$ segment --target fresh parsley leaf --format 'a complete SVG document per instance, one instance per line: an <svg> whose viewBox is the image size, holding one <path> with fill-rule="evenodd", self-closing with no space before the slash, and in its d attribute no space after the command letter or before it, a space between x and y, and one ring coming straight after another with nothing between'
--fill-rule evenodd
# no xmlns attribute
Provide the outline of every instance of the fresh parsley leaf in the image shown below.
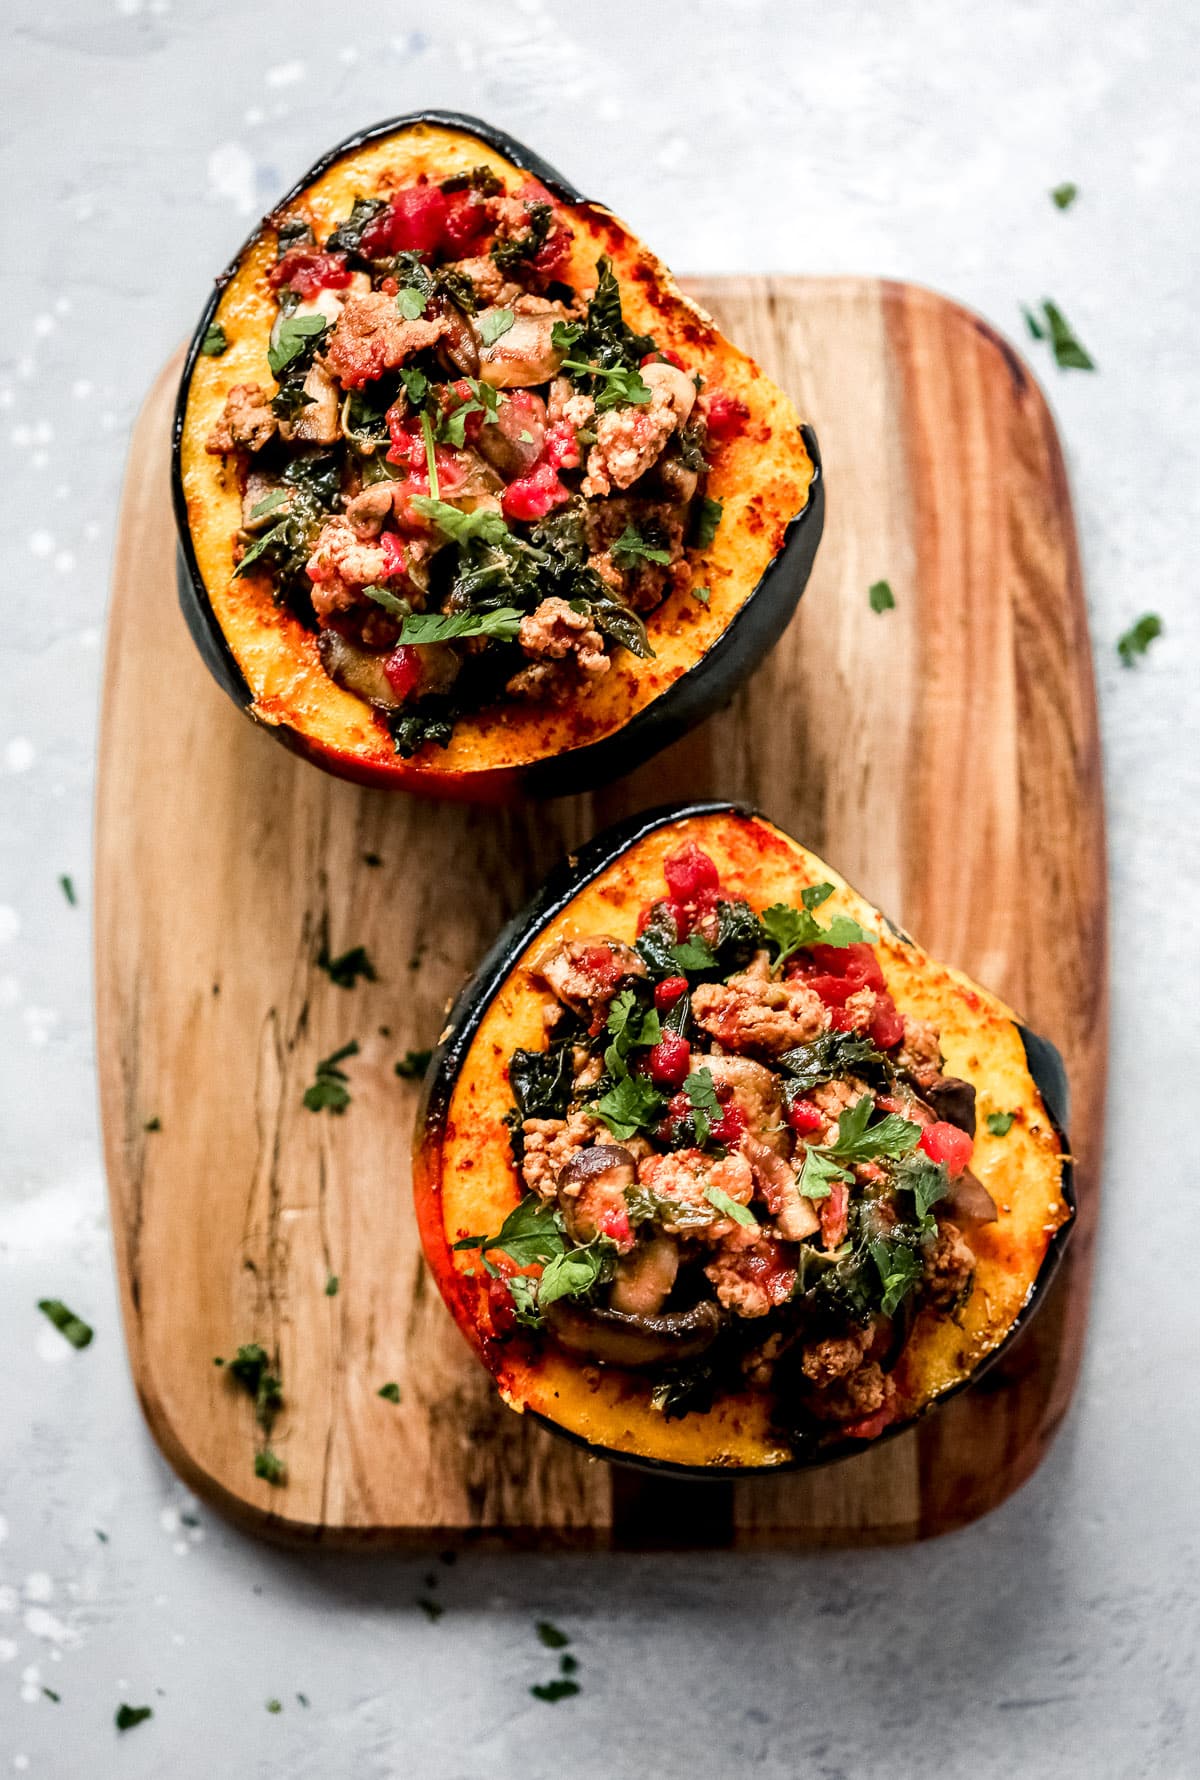
<svg viewBox="0 0 1200 1780"><path fill-rule="evenodd" d="M603 412L621 405L646 405L652 400L652 392L637 369L622 365L607 367L599 363L573 359L563 359L560 369L597 380L602 385L593 395L597 412Z"/></svg>
<svg viewBox="0 0 1200 1780"><path fill-rule="evenodd" d="M694 598L705 607L709 606L711 598L711 589L706 585L693 586L690 590L693 598Z"/></svg>
<svg viewBox="0 0 1200 1780"><path fill-rule="evenodd" d="M740 1225L750 1228L759 1228L758 1221L748 1207L734 1200L721 1189L715 1186L710 1186L705 1189L704 1196L716 1209Z"/></svg>
<svg viewBox="0 0 1200 1780"><path fill-rule="evenodd" d="M94 1330L74 1313L61 1300L46 1298L38 1301L37 1307L54 1325L70 1344L78 1350L86 1348L93 1340Z"/></svg>
<svg viewBox="0 0 1200 1780"><path fill-rule="evenodd" d="M904 1243L880 1238L869 1243L869 1252L878 1272L883 1291L881 1307L885 1315L891 1316L919 1279L922 1272L921 1259L911 1247Z"/></svg>
<svg viewBox="0 0 1200 1780"><path fill-rule="evenodd" d="M798 1191L814 1202L831 1196L831 1182L836 1181L850 1183L854 1177L833 1160L825 1150L817 1146L806 1146L803 1167L799 1178Z"/></svg>
<svg viewBox="0 0 1200 1780"><path fill-rule="evenodd" d="M690 1103L697 1144L703 1146L709 1135L711 1126L721 1118L721 1107L716 1095L715 1084L710 1070L706 1066L687 1075L684 1084L684 1089Z"/></svg>
<svg viewBox="0 0 1200 1780"><path fill-rule="evenodd" d="M1041 306L1041 316L1036 318L1027 308L1024 312L1030 331L1035 339L1048 339L1055 361L1060 368L1095 370L1094 362L1077 338L1060 309L1050 299L1044 299Z"/></svg>
<svg viewBox="0 0 1200 1780"><path fill-rule="evenodd" d="M252 1343L239 1346L235 1359L229 1363L229 1373L254 1401L256 1421L265 1434L269 1435L284 1401L280 1379L270 1368L269 1356L261 1344Z"/></svg>
<svg viewBox="0 0 1200 1780"><path fill-rule="evenodd" d="M653 563L668 565L671 559L669 551L649 545L632 524L627 524L623 534L610 545L612 556L624 558L627 566L639 558Z"/></svg>
<svg viewBox="0 0 1200 1780"><path fill-rule="evenodd" d="M268 362L273 375L278 379L281 372L303 355L313 350L328 326L326 317L320 314L282 316L279 322L275 342L268 350Z"/></svg>
<svg viewBox="0 0 1200 1780"><path fill-rule="evenodd" d="M411 615L412 607L408 600L397 596L384 587L372 584L364 586L361 592L393 616L404 619Z"/></svg>
<svg viewBox="0 0 1200 1780"><path fill-rule="evenodd" d="M61 1703L61 1695L53 1689L43 1685L41 1689L43 1696L55 1703Z"/></svg>
<svg viewBox="0 0 1200 1780"><path fill-rule="evenodd" d="M151 1718L154 1710L148 1706L134 1707L123 1703L118 1706L114 1718L115 1725L119 1732L124 1732Z"/></svg>
<svg viewBox="0 0 1200 1780"><path fill-rule="evenodd" d="M430 613L412 613L404 619L400 641L405 644L427 644L465 637L484 636L510 642L517 636L524 614L517 608L501 607L492 610L446 614Z"/></svg>
<svg viewBox="0 0 1200 1780"><path fill-rule="evenodd" d="M661 1117L665 1101L646 1075L635 1075L622 1077L606 1094L593 1104L593 1108L619 1142L627 1141L640 1128L652 1125Z"/></svg>
<svg viewBox="0 0 1200 1780"><path fill-rule="evenodd" d="M868 1122L874 1109L874 1101L871 1095L865 1094L839 1115L838 1130L833 1140L825 1147L830 1155L841 1161L864 1161L882 1158L898 1159L911 1153L919 1141L922 1128L917 1124L890 1113L868 1130Z"/></svg>
<svg viewBox="0 0 1200 1780"><path fill-rule="evenodd" d="M986 1124L989 1132L997 1136L1005 1136L1011 1128L1017 1116L1014 1112L994 1112L986 1116Z"/></svg>
<svg viewBox="0 0 1200 1780"><path fill-rule="evenodd" d="M475 326L483 347L490 347L514 326L515 314L511 309L501 308L493 308L484 311L477 317Z"/></svg>
<svg viewBox="0 0 1200 1780"><path fill-rule="evenodd" d="M303 1105L312 1112L327 1110L336 1114L343 1113L351 1098L345 1084L348 1079L345 1073L339 1066L342 1061L359 1053L358 1042L353 1040L329 1057L317 1063L314 1083L304 1092Z"/></svg>
<svg viewBox="0 0 1200 1780"><path fill-rule="evenodd" d="M381 1398L393 1404L399 1404L401 1400L401 1394L399 1384L394 1381L389 1381L380 1387L376 1394Z"/></svg>
<svg viewBox="0 0 1200 1780"><path fill-rule="evenodd" d="M397 1061L394 1067L396 1075L404 1079L417 1079L424 1075L432 1056L432 1049L407 1050L403 1059Z"/></svg>
<svg viewBox="0 0 1200 1780"><path fill-rule="evenodd" d="M543 1646L552 1650L559 1650L565 1648L571 1641L569 1636L549 1621L543 1620L536 1622L535 1628L538 1639Z"/></svg>
<svg viewBox="0 0 1200 1780"><path fill-rule="evenodd" d="M497 1250L505 1254L519 1267L548 1262L565 1252L569 1247L556 1206L530 1193L509 1213L496 1236L471 1236L453 1243L456 1252L476 1248L482 1251Z"/></svg>
<svg viewBox="0 0 1200 1780"><path fill-rule="evenodd" d="M327 1276L325 1288L325 1296L330 1297L337 1296L339 1291L340 1283L339 1276L331 1274Z"/></svg>
<svg viewBox="0 0 1200 1780"><path fill-rule="evenodd" d="M213 321L207 328L200 345L200 353L205 356L222 356L228 348L228 340L223 326L219 323Z"/></svg>
<svg viewBox="0 0 1200 1780"><path fill-rule="evenodd" d="M439 500L417 495L411 502L413 509L433 523L444 536L459 544L465 544L476 539L492 545L501 545L511 540L511 533L501 514L493 510L463 511Z"/></svg>
<svg viewBox="0 0 1200 1780"><path fill-rule="evenodd" d="M537 1281L518 1273L507 1277L505 1282L517 1321L527 1327L538 1328L545 1322L538 1308Z"/></svg>
<svg viewBox="0 0 1200 1780"><path fill-rule="evenodd" d="M532 1696L547 1703L557 1703L559 1700L577 1695L580 1691L579 1684L573 1680L565 1678L556 1678L546 1683L530 1685L530 1692Z"/></svg>
<svg viewBox="0 0 1200 1780"><path fill-rule="evenodd" d="M711 969L717 962L716 954L705 938L698 933L693 933L684 941L670 947L671 955L680 970L685 972Z"/></svg>
<svg viewBox="0 0 1200 1780"><path fill-rule="evenodd" d="M77 899L72 877L67 874L63 874L58 877L58 882L67 903L72 907L77 906Z"/></svg>
<svg viewBox="0 0 1200 1780"><path fill-rule="evenodd" d="M818 943L841 948L858 943L873 943L875 936L867 932L852 918L842 915L836 916L828 929L821 927L811 911L832 894L832 886L824 884L805 887L801 894L802 908L798 909L781 902L763 911L759 919L768 938L778 949L773 965L774 974L778 974L788 959L801 949Z"/></svg>
<svg viewBox="0 0 1200 1780"><path fill-rule="evenodd" d="M361 978L372 982L378 980L376 971L364 946L358 945L335 957L331 957L327 947L322 947L316 962L318 967L326 971L334 985L352 990Z"/></svg>
<svg viewBox="0 0 1200 1780"><path fill-rule="evenodd" d="M415 408L420 408L425 402L429 387L429 380L426 374L417 367L403 366L400 370L400 378L410 401Z"/></svg>
<svg viewBox="0 0 1200 1780"><path fill-rule="evenodd" d="M642 1010L633 991L627 988L615 997L609 1012L607 1028L611 1041L605 1055L606 1066L615 1078L627 1074L627 1058L634 1048L651 1046L658 1043L662 1035L660 1021L655 1009Z"/></svg>
<svg viewBox="0 0 1200 1780"><path fill-rule="evenodd" d="M1046 337L1045 330L1032 310L1023 305L1022 311L1030 336L1037 341L1043 341Z"/></svg>
<svg viewBox="0 0 1200 1780"><path fill-rule="evenodd" d="M557 1255L548 1262L537 1285L537 1304L541 1310L562 1298L582 1296L611 1274L616 1252L615 1246L609 1238L598 1237L593 1243Z"/></svg>
<svg viewBox="0 0 1200 1780"><path fill-rule="evenodd" d="M1137 659L1146 653L1151 642L1163 634L1164 626L1160 617L1153 613L1145 613L1118 639L1117 651L1123 666L1129 668L1134 666Z"/></svg>
<svg viewBox="0 0 1200 1780"><path fill-rule="evenodd" d="M713 542L723 514L723 502L703 496L695 508L689 542L694 546L701 549L706 548Z"/></svg>
<svg viewBox="0 0 1200 1780"><path fill-rule="evenodd" d="M427 294L412 288L402 288L396 293L395 306L405 320L416 320L424 315L427 307L428 299Z"/></svg>
<svg viewBox="0 0 1200 1780"><path fill-rule="evenodd" d="M871 610L877 614L894 608L896 603L890 584L885 580L880 580L871 585L868 592L868 596Z"/></svg>
<svg viewBox="0 0 1200 1780"><path fill-rule="evenodd" d="M1050 195L1055 207L1061 211L1067 210L1075 201L1079 193L1079 186L1073 182L1064 182L1051 189Z"/></svg>
<svg viewBox="0 0 1200 1780"><path fill-rule="evenodd" d="M286 1483L287 1477L286 1464L267 1446L256 1452L254 1460L254 1476L266 1481L273 1487L283 1487Z"/></svg>

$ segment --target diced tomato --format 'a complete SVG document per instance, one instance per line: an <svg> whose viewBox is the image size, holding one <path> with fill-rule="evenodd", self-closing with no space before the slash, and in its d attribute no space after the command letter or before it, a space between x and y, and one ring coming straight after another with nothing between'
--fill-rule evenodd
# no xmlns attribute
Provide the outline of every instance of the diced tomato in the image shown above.
<svg viewBox="0 0 1200 1780"><path fill-rule="evenodd" d="M896 1411L894 1404L887 1404L873 1415L851 1424L847 1424L841 1431L848 1437L859 1439L871 1439L876 1437L895 1419Z"/></svg>
<svg viewBox="0 0 1200 1780"><path fill-rule="evenodd" d="M973 1152L973 1141L969 1134L954 1125L944 1121L936 1121L923 1129L919 1141L919 1147L936 1163L945 1163L951 1177L958 1176L970 1162Z"/></svg>
<svg viewBox="0 0 1200 1780"><path fill-rule="evenodd" d="M448 210L447 198L438 186L426 184L407 188L396 193L388 206L367 224L362 236L362 252L368 259L385 258L402 251L412 251L426 256L433 253L442 245Z"/></svg>
<svg viewBox="0 0 1200 1780"><path fill-rule="evenodd" d="M711 1123L710 1135L713 1142L730 1148L739 1141L746 1131L748 1120L745 1110L731 1103L725 1106L719 1119Z"/></svg>
<svg viewBox="0 0 1200 1780"><path fill-rule="evenodd" d="M295 246L288 249L268 273L267 280L272 289L291 288L303 298L310 297L322 288L343 289L350 285L351 277L344 253L326 253L313 247Z"/></svg>
<svg viewBox="0 0 1200 1780"><path fill-rule="evenodd" d="M446 212L443 224L443 241L449 256L456 258L472 257L481 246L491 227L487 208L479 194L471 189L446 194Z"/></svg>
<svg viewBox="0 0 1200 1780"><path fill-rule="evenodd" d="M640 361L641 368L656 363L666 362L681 370L685 370L684 362L678 353L668 348L660 348L645 355Z"/></svg>
<svg viewBox="0 0 1200 1780"><path fill-rule="evenodd" d="M545 241L529 263L534 280L544 284L560 278L568 268L573 237L572 232L561 224L556 224L551 230Z"/></svg>
<svg viewBox="0 0 1200 1780"><path fill-rule="evenodd" d="M492 1329L495 1336L503 1338L514 1333L518 1325L512 1298L502 1277L488 1276L484 1287Z"/></svg>
<svg viewBox="0 0 1200 1780"><path fill-rule="evenodd" d="M897 1011L892 997L886 991L876 992L874 1012L868 1029L872 1043L881 1050L892 1049L900 1043L904 1035L904 1019Z"/></svg>
<svg viewBox="0 0 1200 1780"><path fill-rule="evenodd" d="M693 842L689 841L667 854L664 863L664 873L668 887L676 901L686 903L694 900L702 891L718 889L720 881L718 870L714 861Z"/></svg>
<svg viewBox="0 0 1200 1780"><path fill-rule="evenodd" d="M709 395L707 409L707 428L710 439L718 443L725 443L739 436L744 430L750 418L750 410L745 402L723 390L717 389Z"/></svg>
<svg viewBox="0 0 1200 1780"><path fill-rule="evenodd" d="M627 1210L622 1207L609 1211L601 1218L599 1226L601 1233L620 1245L627 1244L632 1241L632 1233Z"/></svg>
<svg viewBox="0 0 1200 1780"><path fill-rule="evenodd" d="M808 1135L822 1129L825 1123L825 1117L810 1099L798 1098L791 1101L787 1108L787 1120L792 1129L802 1135Z"/></svg>
<svg viewBox="0 0 1200 1780"><path fill-rule="evenodd" d="M383 670L393 693L401 701L407 700L417 689L420 684L423 672L419 647L401 644L384 659Z"/></svg>
<svg viewBox="0 0 1200 1780"><path fill-rule="evenodd" d="M835 1006L830 1008L830 1025L833 1030L847 1032L854 1030L854 1019L844 1008Z"/></svg>
<svg viewBox="0 0 1200 1780"><path fill-rule="evenodd" d="M788 978L804 980L828 1007L840 1008L864 987L878 991L887 989L884 977L871 945L861 942L842 948L820 944L807 948L787 969Z"/></svg>
<svg viewBox="0 0 1200 1780"><path fill-rule="evenodd" d="M761 1286L774 1305L786 1302L795 1286L796 1270L788 1261L782 1245L765 1236L756 1247L744 1253L738 1264L738 1271Z"/></svg>
<svg viewBox="0 0 1200 1780"><path fill-rule="evenodd" d="M571 498L569 489L562 484L552 463L542 462L526 475L513 481L506 489L501 500L502 509L506 517L517 520L537 520Z"/></svg>
<svg viewBox="0 0 1200 1780"><path fill-rule="evenodd" d="M655 1006L661 1013L675 1005L688 990L688 983L686 977L678 976L665 979L656 986L654 993Z"/></svg>
<svg viewBox="0 0 1200 1780"><path fill-rule="evenodd" d="M612 949L604 945L590 945L585 947L579 958L579 967L598 984L605 988L611 987L620 979L621 967Z"/></svg>
<svg viewBox="0 0 1200 1780"><path fill-rule="evenodd" d="M658 1043L650 1049L647 1056L646 1069L652 1080L661 1086L680 1088L691 1068L691 1048L688 1040L673 1032L665 1032Z"/></svg>
<svg viewBox="0 0 1200 1780"><path fill-rule="evenodd" d="M407 574L407 561L399 535L391 530L386 530L379 536L379 545L385 556L385 579L399 579Z"/></svg>
<svg viewBox="0 0 1200 1780"><path fill-rule="evenodd" d="M848 1226L848 1206L849 1196L847 1184L837 1180L830 1182L830 1192L827 1198L820 1202L819 1211L823 1245L827 1252L839 1247L845 1238Z"/></svg>

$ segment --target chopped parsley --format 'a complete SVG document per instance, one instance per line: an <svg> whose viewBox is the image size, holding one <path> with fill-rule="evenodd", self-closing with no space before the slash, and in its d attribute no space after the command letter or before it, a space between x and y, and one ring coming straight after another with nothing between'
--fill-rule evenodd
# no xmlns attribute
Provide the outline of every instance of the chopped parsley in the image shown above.
<svg viewBox="0 0 1200 1780"><path fill-rule="evenodd" d="M365 948L360 944L335 957L331 957L327 945L321 949L316 961L319 968L325 971L336 986L347 989L353 989L361 977L372 982L377 980L377 974Z"/></svg>
<svg viewBox="0 0 1200 1780"><path fill-rule="evenodd" d="M870 1256L876 1267L883 1290L881 1308L885 1316L891 1316L922 1276L922 1262L918 1253L906 1243L879 1238L869 1244Z"/></svg>
<svg viewBox="0 0 1200 1780"><path fill-rule="evenodd" d="M556 1703L560 1700L577 1695L580 1691L579 1684L572 1679L564 1678L556 1678L544 1684L535 1684L530 1687L530 1693L536 1698L547 1703Z"/></svg>
<svg viewBox="0 0 1200 1780"><path fill-rule="evenodd" d="M78 1350L86 1348L94 1338L93 1328L75 1314L61 1300L45 1298L38 1301L37 1307L54 1325L70 1344Z"/></svg>
<svg viewBox="0 0 1200 1780"><path fill-rule="evenodd" d="M59 875L58 882L67 903L72 907L77 906L77 900L72 878L69 874Z"/></svg>
<svg viewBox="0 0 1200 1780"><path fill-rule="evenodd" d="M274 1487L283 1487L287 1480L286 1464L267 1446L256 1452L254 1460L254 1475Z"/></svg>
<svg viewBox="0 0 1200 1780"><path fill-rule="evenodd" d="M403 620L400 641L405 644L427 644L460 638L485 636L511 642L517 635L524 615L518 608L500 607L486 611L449 613L412 613Z"/></svg>
<svg viewBox="0 0 1200 1780"><path fill-rule="evenodd" d="M833 894L834 887L828 882L804 888L801 893L802 909L781 903L773 905L761 913L760 921L767 938L777 950L773 965L773 974L778 974L786 961L800 949L817 944L841 948L860 943L873 943L875 938L851 918L843 915L835 916L829 928L822 928L812 912Z"/></svg>
<svg viewBox="0 0 1200 1780"><path fill-rule="evenodd" d="M490 544L501 544L511 539L509 529L501 514L490 510L467 512L434 498L415 496L411 503L415 511L432 521L444 536L462 545L476 538Z"/></svg>
<svg viewBox="0 0 1200 1780"><path fill-rule="evenodd" d="M417 1597L416 1604L431 1623L435 1623L443 1616L445 1609L440 1603L428 1596Z"/></svg>
<svg viewBox="0 0 1200 1780"><path fill-rule="evenodd" d="M1062 368L1095 370L1095 363L1075 335L1061 310L1050 299L1043 299L1040 315L1026 307L1023 311L1030 334L1037 341L1048 341L1056 363Z"/></svg>
<svg viewBox="0 0 1200 1780"><path fill-rule="evenodd" d="M427 294L412 288L402 288L396 293L395 306L402 317L407 320L417 320L425 314L428 301Z"/></svg>
<svg viewBox="0 0 1200 1780"><path fill-rule="evenodd" d="M266 1709L269 1714L276 1715L282 1713L283 1708L280 1699L274 1698L266 1701Z"/></svg>
<svg viewBox="0 0 1200 1780"><path fill-rule="evenodd" d="M684 1089L691 1107L697 1145L703 1146L709 1136L711 1126L719 1121L722 1115L711 1072L706 1066L686 1076Z"/></svg>
<svg viewBox="0 0 1200 1780"><path fill-rule="evenodd" d="M748 1207L734 1200L720 1188L710 1185L705 1190L704 1196L714 1208L740 1225L750 1228L758 1228L758 1221Z"/></svg>
<svg viewBox="0 0 1200 1780"><path fill-rule="evenodd" d="M1063 211L1069 209L1079 195L1079 186L1073 182L1064 182L1051 189L1050 194L1051 199L1057 209Z"/></svg>
<svg viewBox="0 0 1200 1780"><path fill-rule="evenodd" d="M348 1077L339 1066L346 1059L359 1053L359 1046L356 1040L351 1040L332 1055L318 1062L313 1083L304 1091L303 1104L311 1112L325 1110L341 1115L350 1102L351 1097L346 1084Z"/></svg>
<svg viewBox="0 0 1200 1780"><path fill-rule="evenodd" d="M143 1125L143 1131L148 1134L156 1133L162 1131L162 1123L161 1118L157 1116L153 1116L145 1121Z"/></svg>
<svg viewBox="0 0 1200 1780"><path fill-rule="evenodd" d="M594 1104L594 1110L621 1143L632 1137L640 1128L657 1123L665 1104L663 1098L646 1075L624 1076Z"/></svg>
<svg viewBox="0 0 1200 1780"><path fill-rule="evenodd" d="M652 563L667 565L671 560L669 551L649 545L632 524L627 524L622 535L613 542L610 548L613 558L623 558L623 566L629 566L639 558Z"/></svg>
<svg viewBox="0 0 1200 1780"><path fill-rule="evenodd" d="M228 1372L254 1402L256 1422L265 1435L269 1436L277 1416L283 1405L283 1396L280 1378L271 1368L271 1361L265 1348L259 1342L239 1346L236 1356L228 1365Z"/></svg>
<svg viewBox="0 0 1200 1780"><path fill-rule="evenodd" d="M381 1398L393 1404L399 1404L401 1400L401 1393L399 1384L394 1381L389 1381L380 1387L376 1394Z"/></svg>
<svg viewBox="0 0 1200 1780"><path fill-rule="evenodd" d="M869 604L872 611L878 614L894 608L896 603L890 584L885 580L879 580L872 584L868 591Z"/></svg>
<svg viewBox="0 0 1200 1780"><path fill-rule="evenodd" d="M514 326L515 314L511 309L493 308L482 313L476 323L476 329L483 347L490 347Z"/></svg>
<svg viewBox="0 0 1200 1780"><path fill-rule="evenodd" d="M711 598L711 589L706 585L699 585L691 588L692 597L704 606L708 608Z"/></svg>
<svg viewBox="0 0 1200 1780"><path fill-rule="evenodd" d="M682 942L670 947L671 956L680 969L685 972L707 970L713 968L717 962L716 954L706 939L700 933L694 933Z"/></svg>
<svg viewBox="0 0 1200 1780"><path fill-rule="evenodd" d="M987 1114L986 1124L989 1131L994 1135L1003 1137L1007 1134L1016 1120L1015 1112L1007 1111Z"/></svg>
<svg viewBox="0 0 1200 1780"><path fill-rule="evenodd" d="M1160 617L1154 613L1145 613L1123 633L1117 643L1117 652L1123 666L1130 668L1134 666L1137 659L1145 655L1151 643L1163 634L1164 626Z"/></svg>
<svg viewBox="0 0 1200 1780"><path fill-rule="evenodd" d="M328 326L326 318L321 314L299 315L282 315L277 328L275 343L268 348L268 362L273 375L278 379L283 371L304 356L310 356Z"/></svg>
<svg viewBox="0 0 1200 1780"><path fill-rule="evenodd" d="M394 1069L397 1076L403 1079L416 1079L424 1075L433 1054L431 1049L413 1050L409 1049L403 1058L395 1063Z"/></svg>
<svg viewBox="0 0 1200 1780"><path fill-rule="evenodd" d="M615 1243L605 1237L598 1237L591 1243L556 1256L547 1263L536 1288L536 1300L539 1311L561 1298L585 1295L597 1284L611 1276L616 1253Z"/></svg>
<svg viewBox="0 0 1200 1780"><path fill-rule="evenodd" d="M114 1722L118 1731L122 1733L153 1717L153 1709L147 1706L134 1707L122 1702L118 1707L114 1716Z"/></svg>
<svg viewBox="0 0 1200 1780"><path fill-rule="evenodd" d="M199 350L201 355L215 357L223 355L228 347L228 340L223 326L217 322L211 322L207 328L201 342Z"/></svg>

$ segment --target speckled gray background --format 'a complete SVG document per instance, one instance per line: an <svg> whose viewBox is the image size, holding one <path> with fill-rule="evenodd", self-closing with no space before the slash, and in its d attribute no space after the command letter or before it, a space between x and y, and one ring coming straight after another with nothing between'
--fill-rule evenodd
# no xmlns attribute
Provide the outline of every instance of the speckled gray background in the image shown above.
<svg viewBox="0 0 1200 1780"><path fill-rule="evenodd" d="M1198 842L1197 359L1200 59L1192 4L911 0L798 8L783 0L579 5L493 0L428 7L343 0L6 0L0 25L0 476L5 574L0 653L0 1769L61 1780L290 1776L297 1780L763 1775L1180 1780L1199 1771L1196 1361L1200 1202L1195 1163ZM1107 755L1115 958L1106 1208L1089 1354L1074 1410L1049 1462L1015 1501L967 1533L922 1549L798 1559L465 1560L439 1576L440 1622L418 1611L422 1565L287 1557L245 1541L188 1501L143 1431L123 1359L98 1150L89 995L89 819L105 584L126 438L142 392L250 222L329 142L376 117L426 104L472 109L511 129L620 211L680 269L884 272L945 288L1017 334L1020 302L1055 296L1098 361L1098 374L1061 373L1031 348L1061 422L1078 504ZM551 1708L527 1692L554 1669L531 1629L545 1613L572 1633L583 1693ZM43 1294L61 1295L97 1325L94 1346L76 1355L33 1308ZM1167 632L1136 672L1117 664L1114 639L1144 609L1161 611ZM111 1720L118 1699L153 1705L155 1718L118 1739ZM1070 213L1055 211L1046 189L1067 178L1083 189ZM73 873L81 905L68 908L55 880Z"/></svg>

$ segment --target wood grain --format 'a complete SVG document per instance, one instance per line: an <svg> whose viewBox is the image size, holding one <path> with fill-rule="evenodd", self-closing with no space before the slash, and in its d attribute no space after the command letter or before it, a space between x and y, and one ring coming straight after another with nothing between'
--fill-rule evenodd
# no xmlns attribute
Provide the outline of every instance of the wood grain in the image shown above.
<svg viewBox="0 0 1200 1780"><path fill-rule="evenodd" d="M830 514L814 578L782 646L725 713L636 774L595 796L502 812L423 804L342 784L295 760L239 716L203 672L175 605L167 440L178 362L165 368L132 440L110 608L96 828L98 1053L107 1163L131 1368L152 1431L178 1472L216 1505L266 1534L353 1542L765 1546L899 1541L961 1525L998 1503L1036 1467L1067 1407L1081 1354L1098 1195L1106 1047L1106 920L1100 767L1088 638L1068 491L1052 418L1023 364L980 320L929 292L866 280L728 280L690 287L791 393L822 439ZM1000 1370L894 1443L831 1470L773 1480L686 1487L594 1462L503 1408L452 1326L421 1262L410 1201L408 1154L415 1089L393 1073L396 1059L433 1041L449 998L497 929L562 853L609 820L675 795L747 797L833 863L934 951L995 987L1063 1050L1071 1077L1080 1218L1067 1262L1044 1309ZM253 1477L254 1411L212 1359L254 1339L279 1352L286 1402L271 1442L289 1469L279 1490ZM342 1118L302 1107L316 1062L354 1037L362 1051L346 1064L354 1102ZM379 966L380 980L343 991L316 967L317 952L362 944ZM881 577L893 585L896 610L873 614L865 590ZM376 1394L396 1380L399 1406Z"/></svg>

